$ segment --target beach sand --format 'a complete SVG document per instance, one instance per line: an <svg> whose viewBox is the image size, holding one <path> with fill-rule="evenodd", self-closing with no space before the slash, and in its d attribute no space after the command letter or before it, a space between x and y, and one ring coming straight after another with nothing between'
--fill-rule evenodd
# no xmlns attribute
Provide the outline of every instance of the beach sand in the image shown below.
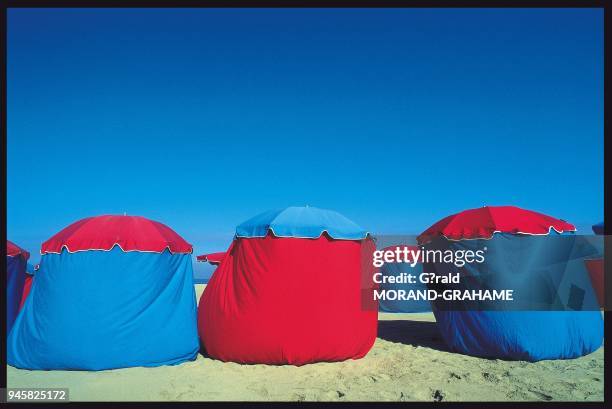
<svg viewBox="0 0 612 409"><path fill-rule="evenodd" d="M270 400L297 401L498 401L602 401L604 396L604 358L603 347L588 356L572 360L543 361L535 363L481 359L444 351L445 347L437 332L433 314L381 314L379 316L379 335L373 348L365 358L337 363L318 363L300 367L288 366L243 365L218 361L198 355L197 360L179 365L153 368L131 368L94 372L72 371L28 371L8 367L7 375L8 387L69 388L71 401L180 401L235 400L266 401ZM198 300L205 285L197 285Z"/></svg>

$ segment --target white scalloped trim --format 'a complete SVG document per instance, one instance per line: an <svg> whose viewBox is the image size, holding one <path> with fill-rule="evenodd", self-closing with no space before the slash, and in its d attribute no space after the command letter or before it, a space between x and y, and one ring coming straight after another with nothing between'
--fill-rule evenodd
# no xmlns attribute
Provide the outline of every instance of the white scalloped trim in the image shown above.
<svg viewBox="0 0 612 409"><path fill-rule="evenodd" d="M172 254L193 254L193 246L191 246L191 250L188 252L173 252L170 248L169 244L160 251L144 250L135 249L133 250L124 250L119 243L115 243L108 249L101 249L93 248L71 251L66 244L62 245L59 252L49 251L40 251L40 255L51 254L60 254L64 248L69 253L73 254L78 252L89 251L110 251L116 246L120 248L124 252L134 252L155 253L159 254L163 253L166 249Z"/></svg>
<svg viewBox="0 0 612 409"><path fill-rule="evenodd" d="M450 241L476 240L491 240L496 233L517 234L529 235L534 236L542 236L549 235L552 229L559 234L561 234L564 232L576 232L577 230L576 228L572 229L562 230L557 230L554 226L550 225L548 229L548 232L544 233L539 233L515 232L505 232L497 230L493 231L490 237L481 237L467 238L453 239L446 236L442 234L436 235L428 240L418 244L423 245L429 243L434 239L438 237L443 237Z"/></svg>
<svg viewBox="0 0 612 409"><path fill-rule="evenodd" d="M364 237L356 238L347 238L333 237L326 228L321 231L318 236L300 236L288 235L284 236L282 235L278 235L274 230L272 226L268 226L266 229L266 234L262 236L241 236L236 233L234 237L247 239L250 238L263 238L267 236L267 232L270 231L275 237L282 238L293 238L316 239L320 239L324 232L333 239L338 240L352 240L354 241L363 240L367 238L372 235L366 231Z"/></svg>
<svg viewBox="0 0 612 409"><path fill-rule="evenodd" d="M216 262L218 261L213 262L209 260L206 258L203 260L198 260L196 257L196 262L207 263L209 263L211 265L218 265L222 262L220 261Z"/></svg>

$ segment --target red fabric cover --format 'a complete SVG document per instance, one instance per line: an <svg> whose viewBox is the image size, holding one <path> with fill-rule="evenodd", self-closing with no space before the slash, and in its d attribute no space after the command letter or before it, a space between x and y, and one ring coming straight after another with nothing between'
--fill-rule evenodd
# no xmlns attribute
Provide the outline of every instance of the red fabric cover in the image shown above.
<svg viewBox="0 0 612 409"><path fill-rule="evenodd" d="M22 249L11 241L7 240L7 256L13 257L16 256L21 255L25 260L29 260L30 255L27 251Z"/></svg>
<svg viewBox="0 0 612 409"><path fill-rule="evenodd" d="M26 275L26 279L25 280L20 303L19 310L21 310L29 294L33 281L33 276L29 275Z"/></svg>
<svg viewBox="0 0 612 409"><path fill-rule="evenodd" d="M360 241L334 240L325 235L317 239L289 238L278 238L271 235L263 238L237 238L230 247L226 256L216 270L201 297L198 312L199 336L206 352L211 358L242 363L283 364L301 365L321 361L337 361L362 358L371 349L377 334L377 305L366 286L372 286L371 272L363 274L364 260L371 270L371 254L376 249L371 239Z"/></svg>
<svg viewBox="0 0 612 409"><path fill-rule="evenodd" d="M210 264L214 265L218 265L222 261L226 254L226 252L217 252L215 253L206 254L198 256L197 257L197 261L203 262L207 262Z"/></svg>
<svg viewBox="0 0 612 409"><path fill-rule="evenodd" d="M573 231L577 230L572 224L540 213L511 206L485 206L480 208L470 209L447 217L437 222L416 238L419 244L427 243L437 236L443 236L452 240L485 238L490 239L495 232L509 233L542 234L548 234L551 228L560 233L567 231Z"/></svg>
<svg viewBox="0 0 612 409"><path fill-rule="evenodd" d="M117 244L124 251L137 251L162 252L167 248L173 253L192 253L192 246L171 229L163 224L143 217L137 216L105 215L81 219L65 228L42 244L41 254L50 253L61 253L63 247L67 248L69 252L88 250L110 250Z"/></svg>
<svg viewBox="0 0 612 409"><path fill-rule="evenodd" d="M593 259L585 260L586 267L589 274L592 285L598 299L599 304L603 309L604 305L604 259L600 258L601 259Z"/></svg>

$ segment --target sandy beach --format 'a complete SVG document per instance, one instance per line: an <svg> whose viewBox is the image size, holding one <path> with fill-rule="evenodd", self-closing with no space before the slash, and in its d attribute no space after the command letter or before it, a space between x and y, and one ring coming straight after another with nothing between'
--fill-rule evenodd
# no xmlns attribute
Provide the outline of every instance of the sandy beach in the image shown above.
<svg viewBox="0 0 612 409"><path fill-rule="evenodd" d="M319 363L299 367L289 366L243 365L218 361L199 355L197 360L179 365L153 368L132 368L94 372L72 371L29 371L7 367L8 387L66 387L70 389L70 399L77 401L183 401L231 400L262 401L276 400L287 401L557 401L602 401L604 396L604 347L587 356L572 360L554 360L535 363L481 359L448 352L438 334L433 314L388 314L380 313L378 337L370 353L364 359L333 363ZM198 299L205 286L196 284Z"/></svg>

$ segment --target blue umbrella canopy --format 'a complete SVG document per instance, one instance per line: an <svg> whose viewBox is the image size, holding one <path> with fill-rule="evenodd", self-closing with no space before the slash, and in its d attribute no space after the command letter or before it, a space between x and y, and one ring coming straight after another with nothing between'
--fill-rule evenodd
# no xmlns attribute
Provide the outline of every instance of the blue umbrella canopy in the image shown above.
<svg viewBox="0 0 612 409"><path fill-rule="evenodd" d="M318 238L325 232L334 239L357 240L366 238L369 233L349 219L335 211L306 206L307 207L288 207L284 209L267 211L252 218L236 227L236 236L245 238L258 237L265 237L270 230L275 237Z"/></svg>
<svg viewBox="0 0 612 409"><path fill-rule="evenodd" d="M592 226L592 228L595 234L602 235L604 234L604 223L603 221L599 223Z"/></svg>

